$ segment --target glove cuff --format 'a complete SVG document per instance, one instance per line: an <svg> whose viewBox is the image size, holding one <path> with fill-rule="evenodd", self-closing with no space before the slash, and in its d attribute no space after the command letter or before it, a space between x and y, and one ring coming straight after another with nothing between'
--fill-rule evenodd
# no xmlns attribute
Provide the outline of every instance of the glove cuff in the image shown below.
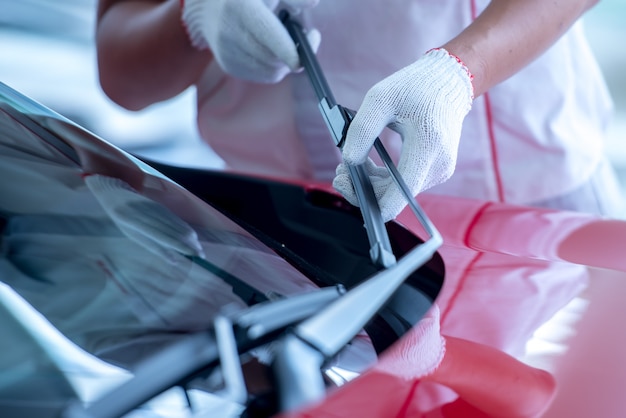
<svg viewBox="0 0 626 418"><path fill-rule="evenodd" d="M432 48L432 49L426 52L426 54L430 53L432 51L442 51L446 52L449 56L453 58L460 64L462 68L467 74L471 82L472 80L473 82L474 76L464 62L458 56L451 53L445 49L443 48ZM183 1L185 0L180 0Z"/></svg>
<svg viewBox="0 0 626 418"><path fill-rule="evenodd" d="M437 80L439 94L446 95L446 101L452 106L457 108L460 113L466 115L471 108L474 95L472 82L473 76L461 59L442 48L436 48L428 51L414 64L418 73L430 73L430 80Z"/></svg>
<svg viewBox="0 0 626 418"><path fill-rule="evenodd" d="M180 0L181 22L187 34L192 46L198 50L205 51L210 49L210 48L203 31L204 26L208 20L206 15L207 13L206 0Z"/></svg>

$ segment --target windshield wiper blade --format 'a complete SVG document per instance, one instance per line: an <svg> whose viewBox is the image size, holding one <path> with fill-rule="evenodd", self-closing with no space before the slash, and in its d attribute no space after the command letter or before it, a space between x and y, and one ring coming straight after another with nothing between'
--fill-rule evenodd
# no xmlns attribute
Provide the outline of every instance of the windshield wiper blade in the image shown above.
<svg viewBox="0 0 626 418"><path fill-rule="evenodd" d="M301 63L309 78L318 100L320 111L335 143L339 148L343 147L348 127L356 112L337 103L314 53L309 44L301 24L293 18L284 10L278 15L296 44ZM347 165L353 182L370 244L370 257L375 265L383 268L393 265L396 261L371 182L363 164L361 165ZM438 233L416 202L379 138L374 141L374 147L390 174L396 187L400 190L414 214L432 237Z"/></svg>
<svg viewBox="0 0 626 418"><path fill-rule="evenodd" d="M352 289L343 297L331 303L329 307L294 327L291 333L282 339L277 351L274 366L280 388L282 410L291 410L322 398L325 393L325 384L319 372L325 361L334 356L349 343L386 304L408 277L432 257L442 243L441 235L419 206L378 137L373 145L383 161L395 184L399 189L422 227L429 236L428 240L414 248L398 261L392 253L387 232L381 217L380 211L371 183L362 166L353 167L350 172L358 198L371 246L370 254L375 265L385 268ZM342 147L348 127L355 112L337 104L299 22L291 18L288 12L283 10L278 15L296 44L301 62L308 75L319 101L319 107L337 146Z"/></svg>

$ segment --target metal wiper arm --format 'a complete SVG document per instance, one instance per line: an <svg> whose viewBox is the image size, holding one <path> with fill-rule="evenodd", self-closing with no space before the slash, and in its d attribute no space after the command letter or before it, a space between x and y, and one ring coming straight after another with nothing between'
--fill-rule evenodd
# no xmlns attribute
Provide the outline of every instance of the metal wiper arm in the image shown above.
<svg viewBox="0 0 626 418"><path fill-rule="evenodd" d="M228 397L234 401L242 402L247 394L241 375L239 355L268 342L277 334L322 310L336 299L345 295L345 289L341 286L333 286L276 300L257 304L243 311L219 314L214 319L214 326L210 329L185 336L143 361L133 371L134 377L87 405L83 405L79 400L72 401L61 414L61 418L116 418L128 413L172 387L179 386L183 387L197 375L221 364L226 389L217 395Z"/></svg>
<svg viewBox="0 0 626 418"><path fill-rule="evenodd" d="M325 361L334 356L353 339L356 334L380 311L409 276L433 256L442 243L441 235L419 206L378 137L373 145L384 163L394 182L405 198L408 205L430 238L397 261L390 248L389 240L371 184L363 166L352 167L351 174L372 247L370 253L375 264L386 268L364 281L318 314L300 323L283 339L276 353L274 368L280 388L282 410L291 410L322 398L326 390L319 371ZM341 147L349 124L355 113L337 104L319 66L316 58L307 41L301 24L290 17L288 12L282 11L279 16L297 45L301 62L310 79L318 98L321 111L337 146Z"/></svg>
<svg viewBox="0 0 626 418"><path fill-rule="evenodd" d="M337 103L323 73L315 54L310 46L300 23L291 17L287 11L283 10L278 15L296 44L301 63L309 78L319 101L320 110L335 142L338 147L342 147L348 127L356 112ZM373 253L376 253L376 248L385 249L379 254L383 258L390 252L390 259L396 260L391 250L388 235L380 214L380 210L369 178L362 166L348 166L356 169L351 172ZM441 241L441 236L434 226L417 203L379 138L374 141L374 147L389 172L394 183L400 190L411 210L432 240ZM377 258L372 260L379 266L388 266L384 259ZM384 261L379 264L376 260Z"/></svg>
<svg viewBox="0 0 626 418"><path fill-rule="evenodd" d="M280 18L296 44L301 62L310 80L317 97L320 110L336 145L341 148L343 144L348 127L354 112L337 104L328 84L299 22L291 18L288 12L282 10L280 14ZM364 165L348 165L349 170L363 217L370 245L370 257L374 265L383 268L393 265L396 261L372 185Z"/></svg>

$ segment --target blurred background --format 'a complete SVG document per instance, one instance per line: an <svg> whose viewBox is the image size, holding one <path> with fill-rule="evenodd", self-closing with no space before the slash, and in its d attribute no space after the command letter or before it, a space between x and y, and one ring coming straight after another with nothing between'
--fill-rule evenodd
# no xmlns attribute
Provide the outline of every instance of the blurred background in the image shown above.
<svg viewBox="0 0 626 418"><path fill-rule="evenodd" d="M189 91L174 99L139 112L128 112L115 105L103 94L98 84L95 60L94 33L96 0L0 0L0 81L47 106L90 130L105 139L129 151L155 159L195 166L219 167L223 163L198 137L195 125L195 108L193 92ZM626 55L622 42L626 41L626 0L603 0L585 16L588 37L602 68L615 103L615 114L607 140L608 149L626 195L626 80L624 74Z"/></svg>
<svg viewBox="0 0 626 418"><path fill-rule="evenodd" d="M622 0L601 0L585 17L587 36L604 74L615 105L615 114L609 129L607 140L608 153L619 175L623 191L626 195L626 63L626 50L623 45L626 40L626 1Z"/></svg>

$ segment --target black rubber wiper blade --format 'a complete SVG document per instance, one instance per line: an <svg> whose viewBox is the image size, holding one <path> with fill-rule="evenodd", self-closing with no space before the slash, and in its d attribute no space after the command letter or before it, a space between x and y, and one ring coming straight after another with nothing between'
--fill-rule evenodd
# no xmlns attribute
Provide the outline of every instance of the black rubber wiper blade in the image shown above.
<svg viewBox="0 0 626 418"><path fill-rule="evenodd" d="M317 96L320 111L336 145L341 148L344 142L346 133L354 112L337 104L314 53L310 46L300 23L290 17L289 13L283 10L278 15L296 44L301 63L309 78ZM347 165L354 186L370 244L370 257L374 265L383 268L393 265L396 261L372 185L364 165Z"/></svg>

